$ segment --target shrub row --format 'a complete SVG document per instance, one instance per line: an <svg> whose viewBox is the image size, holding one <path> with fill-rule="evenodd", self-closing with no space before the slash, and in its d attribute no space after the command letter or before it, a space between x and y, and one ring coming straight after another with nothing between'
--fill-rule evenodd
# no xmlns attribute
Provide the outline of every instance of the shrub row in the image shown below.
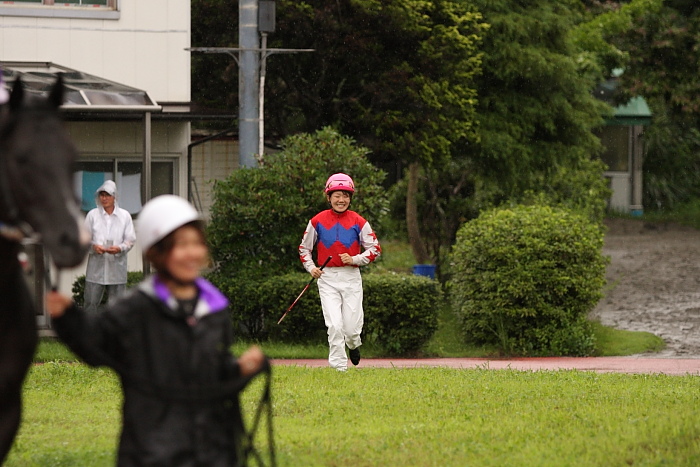
<svg viewBox="0 0 700 467"><path fill-rule="evenodd" d="M304 343L326 342L326 331L317 286L313 283L279 326L278 321L309 281L309 275L304 273L290 273L256 282L244 281L219 276L211 278L232 301L232 318L243 339ZM438 282L424 277L404 274L370 274L363 274L365 322L363 330L363 341L383 350L386 355L403 355L415 353L430 339L437 328L437 315L442 292Z"/></svg>
<svg viewBox="0 0 700 467"><path fill-rule="evenodd" d="M74 301L81 306L83 305L84 301L85 279L85 274L76 278L72 286L72 296ZM127 274L127 287L131 287L137 284L143 280L143 273L138 271L129 271ZM104 305L107 301L106 293L103 297L101 304Z"/></svg>
<svg viewBox="0 0 700 467"><path fill-rule="evenodd" d="M236 278L213 274L209 278L231 301L231 318L240 339L258 341L266 340L295 343L317 343L326 341L326 330L316 283L312 284L280 325L277 322L308 282L310 275L303 273L289 273L260 281L240 280ZM437 328L438 304L442 301L439 282L423 277L404 274L371 274L363 274L365 321L363 332L363 341L383 350L386 355L404 355L416 353L430 339ZM79 276L73 284L73 298L79 305L83 303L85 276ZM144 276L139 272L129 272L128 287L136 285Z"/></svg>

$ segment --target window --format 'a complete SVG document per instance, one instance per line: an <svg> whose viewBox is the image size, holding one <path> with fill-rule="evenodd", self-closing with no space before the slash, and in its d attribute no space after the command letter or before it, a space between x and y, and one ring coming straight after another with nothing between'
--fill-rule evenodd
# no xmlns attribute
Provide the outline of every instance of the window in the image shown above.
<svg viewBox="0 0 700 467"><path fill-rule="evenodd" d="M0 16L50 17L55 18L76 18L99 19L119 19L119 0L2 0L0 3Z"/></svg>
<svg viewBox="0 0 700 467"><path fill-rule="evenodd" d="M622 125L612 125L604 127L597 132L597 136L599 136L604 147L604 151L600 158L608 165L608 171L614 171L627 172L629 169L629 127Z"/></svg>
<svg viewBox="0 0 700 467"><path fill-rule="evenodd" d="M76 195L80 201L82 211L87 212L96 206L95 197L95 191L107 180L115 180L117 187L117 201L119 206L129 211L132 216L137 216L142 207L141 198L141 174L142 163L133 161L108 160L100 161L79 161L74 168L74 184L76 191ZM152 161L151 166L151 196L153 197L163 194L172 194L174 187L174 163L169 161Z"/></svg>

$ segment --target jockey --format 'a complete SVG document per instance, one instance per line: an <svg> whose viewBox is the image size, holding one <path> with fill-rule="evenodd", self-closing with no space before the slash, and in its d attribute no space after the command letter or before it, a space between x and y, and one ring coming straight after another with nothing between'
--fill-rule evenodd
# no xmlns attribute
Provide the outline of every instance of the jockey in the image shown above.
<svg viewBox="0 0 700 467"><path fill-rule="evenodd" d="M347 371L347 346L352 364L358 365L360 361L361 334L364 320L363 303L363 288L359 267L374 261L381 253L379 242L369 223L361 215L348 209L356 189L351 177L341 172L330 176L325 185L325 193L330 209L320 212L309 221L299 247L300 258L304 267L317 281L325 323L327 327L329 350L329 365L339 371ZM323 263L329 255L333 257L323 270L317 266L312 257L312 252L315 247L317 251L316 261Z"/></svg>

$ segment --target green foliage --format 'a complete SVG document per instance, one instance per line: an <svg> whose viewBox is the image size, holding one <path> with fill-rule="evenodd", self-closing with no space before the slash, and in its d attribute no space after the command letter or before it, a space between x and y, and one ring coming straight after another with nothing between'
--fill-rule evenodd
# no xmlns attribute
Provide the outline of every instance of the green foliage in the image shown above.
<svg viewBox="0 0 700 467"><path fill-rule="evenodd" d="M296 273L276 274L267 278L261 278L257 280L240 280L216 273L208 278L231 300L231 318L238 340L292 342L306 344L325 342L326 329L322 315L318 290L315 282L309 287L279 326L277 322L309 282L310 275L297 272Z"/></svg>
<svg viewBox="0 0 700 467"><path fill-rule="evenodd" d="M192 52L191 57L191 75L193 99L200 106L206 109L210 108L232 113L232 109L237 109L239 104L238 95L238 66L230 55L222 53L208 53ZM227 0L191 0L192 29L191 40L192 47L238 47L238 2ZM193 122L194 125L222 129L231 125L234 121L209 123Z"/></svg>
<svg viewBox="0 0 700 467"><path fill-rule="evenodd" d="M601 166L587 163L600 149L600 142L592 133L592 128L602 123L602 116L609 111L608 106L592 96L590 91L598 83L594 75L581 74L579 66L579 50L572 40L570 33L584 18L580 2L576 0L531 2L476 0L475 4L491 27L484 37L483 75L478 79L480 145L466 149L472 158L476 177L494 206L505 200L518 203L529 192L549 192L555 189L570 191L565 182L568 177L592 180L603 176ZM577 185L577 198L596 197L602 195L597 189L590 192L587 184ZM564 198L564 193L555 196Z"/></svg>
<svg viewBox="0 0 700 467"><path fill-rule="evenodd" d="M645 211L639 220L644 222L657 223L662 225L671 222L692 227L696 229L700 230L700 199L695 199L690 202L679 205L674 207L673 211L663 210L653 210Z"/></svg>
<svg viewBox="0 0 700 467"><path fill-rule="evenodd" d="M700 65L700 8L697 2L675 1L663 1L663 8L649 11L635 19L634 27L625 33L614 38L615 45L628 51L630 59L619 81L619 102L623 103L635 96L644 96L654 116L651 126L645 130L644 187L644 206L653 209L673 209L676 205L686 203L700 195L700 134L697 129L700 124L700 76L697 72Z"/></svg>
<svg viewBox="0 0 700 467"><path fill-rule="evenodd" d="M700 113L700 80L697 71L700 60L700 8L695 7L693 14L686 14L672 7L671 1L661 9L648 11L635 21L635 27L630 29L624 36L615 38L616 42L628 51L630 59L620 80L625 92L621 94L620 101L624 104L631 96L641 95L650 100L661 99L671 114L680 114L693 115L696 119Z"/></svg>
<svg viewBox="0 0 700 467"><path fill-rule="evenodd" d="M591 323L596 339L596 348L595 357L608 356L631 355L649 352L659 352L667 346L663 339L649 332L629 331L603 326L598 320Z"/></svg>
<svg viewBox="0 0 700 467"><path fill-rule="evenodd" d="M84 303L85 275L81 275L76 278L72 285L71 291L73 300L78 304L82 305ZM135 286L142 281L144 277L142 272L138 271L129 271L127 274L127 288ZM100 305L106 304L108 299L107 295L105 294Z"/></svg>
<svg viewBox="0 0 700 467"><path fill-rule="evenodd" d="M643 205L650 210L676 210L685 204L700 198L700 138L700 132L688 118L674 118L663 114L664 110L662 106L655 115L653 125L645 130L644 137L646 150L644 160Z"/></svg>
<svg viewBox="0 0 700 467"><path fill-rule="evenodd" d="M439 306L442 302L439 282L420 276L392 274L370 274L363 277L365 307L373 312L365 314L365 332L367 341L379 346L389 355L403 355L419 351L429 340L437 329Z"/></svg>
<svg viewBox="0 0 700 467"><path fill-rule="evenodd" d="M576 26L571 32L572 41L579 50L578 61L580 71L590 76L593 80L601 82L609 77L610 71L616 68L623 68L627 65L629 58L629 52L615 43L614 39L628 33L635 25L636 19L646 14L657 14L661 7L664 0L632 0L627 3L617 2L593 3L586 21Z"/></svg>
<svg viewBox="0 0 700 467"><path fill-rule="evenodd" d="M452 160L433 166L424 166L417 200L422 236L441 279L447 278L446 255L455 238L457 230L463 223L477 216L480 211L504 203L530 203L534 200L579 211L597 222L602 221L610 191L603 176L605 166L595 157L601 146L591 131L609 111L608 106L593 97L590 91L598 81L599 73L581 73L580 48L570 38L571 30L585 18L577 1L524 3L507 0L475 2L490 28L483 35L483 74L475 80L477 87L478 142L474 144L458 144L453 147ZM392 190L392 217L399 218L406 210L406 182L400 182Z"/></svg>
<svg viewBox="0 0 700 467"><path fill-rule="evenodd" d="M511 209L498 209L482 213L478 218L464 225L459 231L452 255L453 275L449 285L454 310L460 315L466 339L477 344L495 344L508 354L533 355L590 355L595 349L593 333L586 316L602 296L607 258L602 255L603 233L598 225L581 216L565 210L543 206L517 206Z"/></svg>
<svg viewBox="0 0 700 467"><path fill-rule="evenodd" d="M600 175L605 169L605 164L599 159L584 159L578 162L580 169L560 166L551 177L549 186L544 191L536 192L527 189L521 198L521 204L536 204L547 205L577 212L597 224L602 225L607 209L607 201L612 194L611 190L606 179Z"/></svg>
<svg viewBox="0 0 700 467"><path fill-rule="evenodd" d="M468 2L449 0L401 0L389 2L362 0L331 2L324 0L277 0L276 5L276 31L268 37L268 48L314 49L312 53L274 55L267 62L265 121L267 134L284 136L298 132L311 132L330 124L371 148L373 161L381 167L393 167L396 161L417 160L440 160L449 154L452 142L474 138L476 94L472 83L481 66L479 39L487 27ZM228 15L216 11L220 2L215 0L193 0L193 44L197 46L225 46L237 32L237 26ZM223 83L230 78L231 65L193 60L194 75L204 79L208 75ZM194 80L193 95L195 100L211 98L211 89L220 90L213 82L208 89ZM229 95L224 91L219 104L238 101L234 88Z"/></svg>
<svg viewBox="0 0 700 467"><path fill-rule="evenodd" d="M326 331L316 282L312 283L302 297L278 326L278 321L311 279L308 274L291 273L256 281L238 281L216 274L209 278L231 299L232 320L240 339L259 341L310 343L326 342ZM440 283L423 277L400 274L363 274L364 303L365 319L362 338L374 347L382 349L385 355L398 355L415 354L430 339L437 327L437 308L435 304L441 301Z"/></svg>
<svg viewBox="0 0 700 467"><path fill-rule="evenodd" d="M323 189L327 179L332 173L343 172L353 177L357 190L353 197L351 209L358 212L370 222L381 241L381 224L387 210L386 194L382 184L385 173L375 168L366 158L367 150L354 144L353 140L328 127L313 134L300 134L285 138L281 152L266 156L261 168L242 168L235 171L226 179L214 185L214 199L208 231L212 257L221 274L251 280L302 270L298 254L298 246L309 220L317 213L329 208Z"/></svg>
<svg viewBox="0 0 700 467"><path fill-rule="evenodd" d="M455 238L458 228L465 222L477 216L479 211L483 207L481 198L485 193L478 189L478 182L474 177L474 171L468 158L454 158L442 165L422 170L420 178L420 189L417 195L418 217L421 221L420 226L420 233L432 261L437 267L437 276L443 283L446 267L445 262ZM406 223L401 220L406 211L407 195L407 176L392 186L389 192L390 198L391 217L395 220L397 230L406 231Z"/></svg>

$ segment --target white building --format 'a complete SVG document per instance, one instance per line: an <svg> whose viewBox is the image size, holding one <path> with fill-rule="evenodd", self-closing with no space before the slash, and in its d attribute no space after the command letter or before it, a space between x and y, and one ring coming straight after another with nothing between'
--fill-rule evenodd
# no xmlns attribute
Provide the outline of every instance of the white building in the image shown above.
<svg viewBox="0 0 700 467"><path fill-rule="evenodd" d="M138 215L143 201L159 194L172 193L188 197L188 156L196 161L192 168L208 174L200 156L192 157L189 104L191 84L190 79L190 0L61 0L3 0L0 4L0 66L8 86L19 75L30 92L40 92L45 83L52 83L56 73L63 72L69 91L68 100L64 108L69 131L80 152L76 175L78 194L83 194L83 210L95 207L92 194L103 179L115 179L120 193L120 204L131 212L138 229ZM60 275L60 290L69 294L75 278L86 271L83 265ZM129 270L143 270L142 253L137 245L129 254Z"/></svg>

